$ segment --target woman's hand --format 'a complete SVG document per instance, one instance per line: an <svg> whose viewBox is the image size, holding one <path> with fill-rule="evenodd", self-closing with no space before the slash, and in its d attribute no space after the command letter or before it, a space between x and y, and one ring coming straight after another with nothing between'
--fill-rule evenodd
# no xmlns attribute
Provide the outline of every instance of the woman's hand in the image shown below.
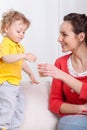
<svg viewBox="0 0 87 130"><path fill-rule="evenodd" d="M59 69L55 66L51 64L38 64L38 72L42 74L44 76L50 76L57 79L61 79L64 73L63 71Z"/></svg>
<svg viewBox="0 0 87 130"><path fill-rule="evenodd" d="M83 105L80 105L79 107L79 111L80 109L79 113L82 114L83 114L87 115L87 103Z"/></svg>
<svg viewBox="0 0 87 130"><path fill-rule="evenodd" d="M55 66L51 64L38 64L38 69L39 73L40 73L44 76L50 76L54 78L62 81L66 84L77 93L80 94L80 93L82 86L82 82L78 80L69 74L60 69Z"/></svg>

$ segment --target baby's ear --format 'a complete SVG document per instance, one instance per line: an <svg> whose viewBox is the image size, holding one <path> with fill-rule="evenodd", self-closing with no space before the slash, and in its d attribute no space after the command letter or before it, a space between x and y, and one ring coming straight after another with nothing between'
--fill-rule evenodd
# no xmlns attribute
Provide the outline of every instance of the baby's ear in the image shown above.
<svg viewBox="0 0 87 130"><path fill-rule="evenodd" d="M5 33L8 33L8 26L5 26L4 29Z"/></svg>

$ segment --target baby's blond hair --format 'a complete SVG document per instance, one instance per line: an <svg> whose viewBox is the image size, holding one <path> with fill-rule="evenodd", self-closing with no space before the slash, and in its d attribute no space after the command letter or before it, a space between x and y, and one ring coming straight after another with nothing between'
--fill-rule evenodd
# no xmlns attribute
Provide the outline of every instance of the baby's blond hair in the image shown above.
<svg viewBox="0 0 87 130"><path fill-rule="evenodd" d="M21 20L23 23L27 25L27 29L30 25L30 21L24 16L25 15L17 11L11 10L8 11L4 13L3 13L1 21L0 32L2 35L5 33L5 28L6 26L10 26L11 24L17 20Z"/></svg>

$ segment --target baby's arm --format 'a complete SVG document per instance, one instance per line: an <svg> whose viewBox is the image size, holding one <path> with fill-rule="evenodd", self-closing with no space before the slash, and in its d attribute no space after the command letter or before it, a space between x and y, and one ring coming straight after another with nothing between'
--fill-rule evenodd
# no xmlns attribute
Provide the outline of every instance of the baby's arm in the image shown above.
<svg viewBox="0 0 87 130"><path fill-rule="evenodd" d="M22 69L24 72L28 74L30 78L32 83L38 84L39 82L36 80L34 75L32 71L29 67L27 63L25 62L23 62Z"/></svg>
<svg viewBox="0 0 87 130"><path fill-rule="evenodd" d="M1 57L4 62L11 63L16 62L20 60L28 60L29 62L33 61L31 62L35 62L37 58L36 57L36 56L30 53L24 53L22 54L10 54L9 56L9 54L2 57Z"/></svg>

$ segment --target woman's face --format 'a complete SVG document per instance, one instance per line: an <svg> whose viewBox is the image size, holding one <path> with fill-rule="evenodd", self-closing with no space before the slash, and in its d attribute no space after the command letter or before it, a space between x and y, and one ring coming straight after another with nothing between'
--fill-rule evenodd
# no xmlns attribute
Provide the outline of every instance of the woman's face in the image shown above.
<svg viewBox="0 0 87 130"><path fill-rule="evenodd" d="M66 52L70 51L74 52L72 51L77 51L78 47L79 49L80 43L79 38L79 34L75 34L73 31L73 28L70 22L68 21L64 21L60 27L60 34L58 38L58 40L60 43L62 48L62 52Z"/></svg>

